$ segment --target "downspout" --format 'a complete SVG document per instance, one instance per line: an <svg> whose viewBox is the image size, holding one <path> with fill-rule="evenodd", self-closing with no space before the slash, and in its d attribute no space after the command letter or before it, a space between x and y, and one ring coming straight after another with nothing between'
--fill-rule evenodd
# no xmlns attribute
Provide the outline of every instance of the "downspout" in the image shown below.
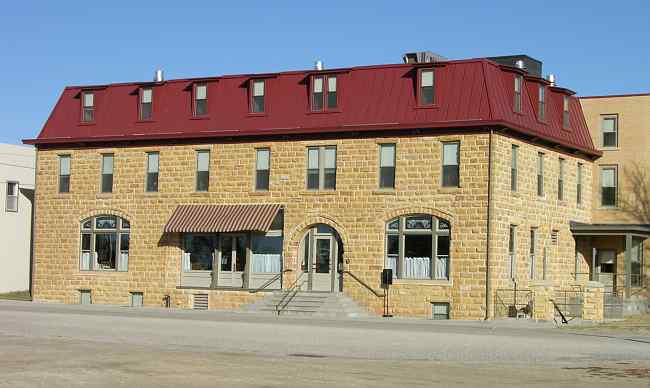
<svg viewBox="0 0 650 388"><path fill-rule="evenodd" d="M35 145L34 176L34 193L32 202L31 221L31 229L29 267L29 293L32 300L34 299L33 290L35 271L35 248L36 240L35 242L36 232L36 210L38 189L39 155L39 148Z"/></svg>
<svg viewBox="0 0 650 388"><path fill-rule="evenodd" d="M488 164L488 194L487 198L488 204L487 212L486 247L486 282L485 305L485 320L489 320L493 313L493 306L490 302L492 292L491 275L490 267L491 231L493 207L492 195L493 187L492 180L493 146L492 147L493 131L491 128L489 133Z"/></svg>

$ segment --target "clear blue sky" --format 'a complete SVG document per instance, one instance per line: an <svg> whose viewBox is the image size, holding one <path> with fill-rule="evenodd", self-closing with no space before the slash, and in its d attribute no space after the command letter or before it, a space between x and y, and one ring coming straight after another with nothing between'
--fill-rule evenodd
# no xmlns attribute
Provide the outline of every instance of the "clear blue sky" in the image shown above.
<svg viewBox="0 0 650 388"><path fill-rule="evenodd" d="M38 134L64 86L71 85L150 80L156 68L163 68L168 79L186 77L310 68L316 58L322 59L327 67L335 67L400 62L403 52L429 49L452 59L525 53L544 61L544 73L555 72L560 85L573 89L580 95L650 92L650 1L590 1L378 1L237 1L231 5L215 1L103 1L101 6L89 7L89 1L21 1L5 2L0 11L0 143L15 143Z"/></svg>

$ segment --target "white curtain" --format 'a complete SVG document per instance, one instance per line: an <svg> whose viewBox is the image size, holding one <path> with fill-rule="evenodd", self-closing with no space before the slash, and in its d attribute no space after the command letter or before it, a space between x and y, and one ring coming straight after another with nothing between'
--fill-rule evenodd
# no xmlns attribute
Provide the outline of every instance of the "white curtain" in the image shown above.
<svg viewBox="0 0 650 388"><path fill-rule="evenodd" d="M436 274L435 279L448 279L448 270L447 268L449 256L445 255L440 255L436 257L436 268L435 266Z"/></svg>
<svg viewBox="0 0 650 388"><path fill-rule="evenodd" d="M421 279L430 279L431 258L427 257L404 257L404 278Z"/></svg>
<svg viewBox="0 0 650 388"><path fill-rule="evenodd" d="M188 272L191 271L190 253L186 253L184 252L182 256L182 269L184 272Z"/></svg>
<svg viewBox="0 0 650 388"><path fill-rule="evenodd" d="M396 256L388 256L387 261L387 268L392 269L393 273L393 277L395 277L395 279L398 275L397 271L398 261L398 257Z"/></svg>
<svg viewBox="0 0 650 388"><path fill-rule="evenodd" d="M127 251L120 253L117 265L117 270L120 271L128 271L128 259L129 255Z"/></svg>
<svg viewBox="0 0 650 388"><path fill-rule="evenodd" d="M90 270L91 260L91 252L83 252L81 256L81 260L80 267L81 270Z"/></svg>
<svg viewBox="0 0 650 388"><path fill-rule="evenodd" d="M252 257L253 261L253 265L252 269L253 273L279 273L281 270L281 254L253 254Z"/></svg>

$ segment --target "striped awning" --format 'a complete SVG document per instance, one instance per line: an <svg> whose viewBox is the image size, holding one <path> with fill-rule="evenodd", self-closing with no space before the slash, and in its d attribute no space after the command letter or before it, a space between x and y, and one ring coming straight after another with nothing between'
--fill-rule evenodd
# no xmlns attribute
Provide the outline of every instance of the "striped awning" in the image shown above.
<svg viewBox="0 0 650 388"><path fill-rule="evenodd" d="M244 205L179 205L170 218L164 228L164 233L209 233L251 231L267 232L281 207L281 204L246 204Z"/></svg>

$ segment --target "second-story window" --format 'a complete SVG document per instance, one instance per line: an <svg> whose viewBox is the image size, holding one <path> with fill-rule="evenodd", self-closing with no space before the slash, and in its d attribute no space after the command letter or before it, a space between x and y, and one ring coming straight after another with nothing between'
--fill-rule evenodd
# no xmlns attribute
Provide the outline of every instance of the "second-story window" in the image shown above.
<svg viewBox="0 0 650 388"><path fill-rule="evenodd" d="M577 167L577 171L576 192L576 201L579 206L582 202L582 184L583 164L578 162Z"/></svg>
<svg viewBox="0 0 650 388"><path fill-rule="evenodd" d="M322 147L308 147L307 152L308 163L307 174L307 189L312 190L335 190L336 186L336 146L324 146Z"/></svg>
<svg viewBox="0 0 650 388"><path fill-rule="evenodd" d="M252 80L251 101L251 113L261 113L265 112L265 80Z"/></svg>
<svg viewBox="0 0 650 388"><path fill-rule="evenodd" d="M563 96L563 127L565 128L569 128L570 126L570 118L569 103L570 101L568 96Z"/></svg>
<svg viewBox="0 0 650 388"><path fill-rule="evenodd" d="M94 93L90 92L84 92L82 95L82 121L87 122L93 122L95 114Z"/></svg>
<svg viewBox="0 0 650 388"><path fill-rule="evenodd" d="M71 159L70 155L60 155L59 158L59 193L68 193L70 190L70 185Z"/></svg>
<svg viewBox="0 0 650 388"><path fill-rule="evenodd" d="M512 145L511 150L511 191L516 193L518 184L518 151L519 147L516 145Z"/></svg>
<svg viewBox="0 0 650 388"><path fill-rule="evenodd" d="M207 84L197 84L194 88L194 116L203 116L207 115Z"/></svg>
<svg viewBox="0 0 650 388"><path fill-rule="evenodd" d="M320 76L318 77L314 77L313 81L312 92L312 111L323 111L324 87L324 77Z"/></svg>
<svg viewBox="0 0 650 388"><path fill-rule="evenodd" d="M210 155L210 151L206 150L201 150L196 153L197 157L197 161L196 184L196 191L208 191L209 187L209 173Z"/></svg>
<svg viewBox="0 0 650 388"><path fill-rule="evenodd" d="M19 190L19 182L12 182L10 181L6 183L6 212L18 212Z"/></svg>
<svg viewBox="0 0 650 388"><path fill-rule="evenodd" d="M101 181L101 193L111 193L113 190L113 182L114 162L114 158L113 154L102 154Z"/></svg>
<svg viewBox="0 0 650 388"><path fill-rule="evenodd" d="M544 84L539 86L538 97L538 120L541 121L545 121L545 107L546 103L545 98L545 88Z"/></svg>
<svg viewBox="0 0 650 388"><path fill-rule="evenodd" d="M395 188L395 158L396 144L380 144L380 166L379 187L383 189L391 189Z"/></svg>
<svg viewBox="0 0 650 388"><path fill-rule="evenodd" d="M544 196L544 154L540 152L538 153L537 168L537 194L540 198Z"/></svg>
<svg viewBox="0 0 650 388"><path fill-rule="evenodd" d="M152 110L153 94L151 88L141 88L140 91L140 110L139 114L140 116L140 120L150 120L152 117Z"/></svg>
<svg viewBox="0 0 650 388"><path fill-rule="evenodd" d="M159 168L159 152L151 152L147 154L147 166L146 189L147 192L158 192Z"/></svg>
<svg viewBox="0 0 650 388"><path fill-rule="evenodd" d="M562 158L559 159L559 164L558 169L559 167L558 176L558 200L562 201L563 199L564 201L564 172L565 160Z"/></svg>
<svg viewBox="0 0 650 388"><path fill-rule="evenodd" d="M514 111L517 112L521 112L522 104L522 93L523 77L520 75L516 75L514 79Z"/></svg>
<svg viewBox="0 0 650 388"><path fill-rule="evenodd" d="M602 141L602 147L618 147L618 119L617 115L606 115L601 117Z"/></svg>
<svg viewBox="0 0 650 388"><path fill-rule="evenodd" d="M256 164L255 185L255 189L259 191L265 191L269 190L270 164L270 149L266 148L256 149Z"/></svg>
<svg viewBox="0 0 650 388"><path fill-rule="evenodd" d="M613 207L617 206L617 170L616 166L609 166L601 168L601 207Z"/></svg>
<svg viewBox="0 0 650 388"><path fill-rule="evenodd" d="M419 105L434 105L434 69L420 69L419 86Z"/></svg>
<svg viewBox="0 0 650 388"><path fill-rule="evenodd" d="M442 148L443 148L442 173L442 187L459 187L459 142L444 142Z"/></svg>

